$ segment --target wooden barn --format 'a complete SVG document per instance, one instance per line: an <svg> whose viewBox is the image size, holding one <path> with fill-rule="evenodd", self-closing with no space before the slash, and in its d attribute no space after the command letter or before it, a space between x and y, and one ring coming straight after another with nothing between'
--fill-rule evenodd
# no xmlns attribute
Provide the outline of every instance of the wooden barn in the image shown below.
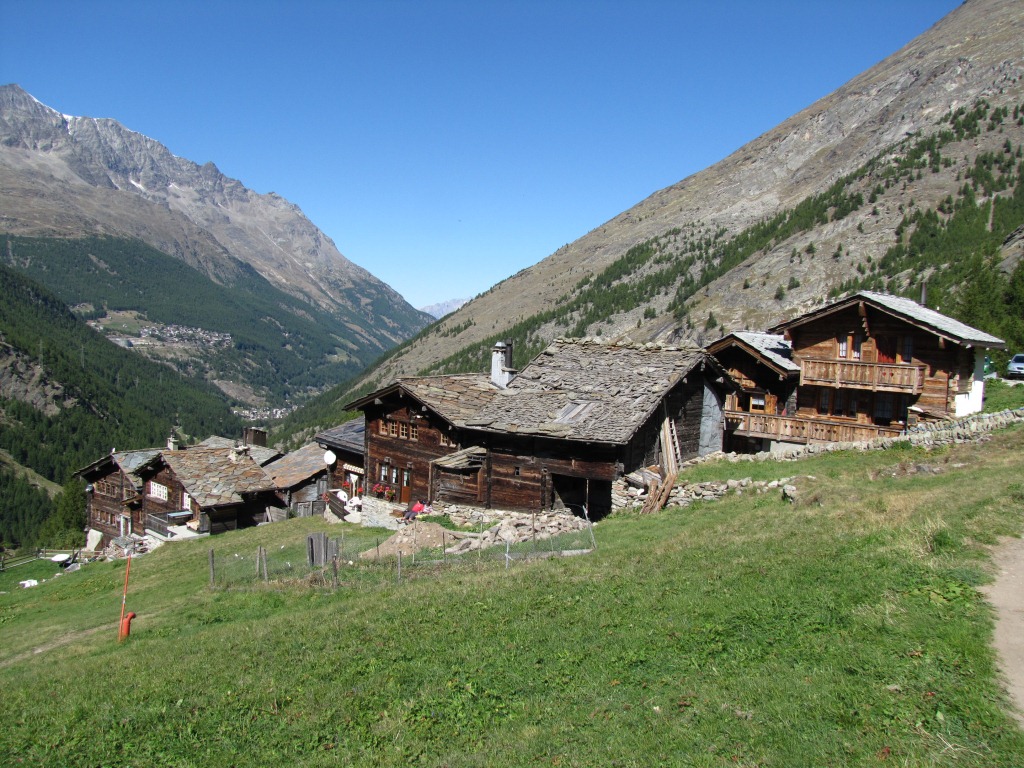
<svg viewBox="0 0 1024 768"><path fill-rule="evenodd" d="M285 508L272 513L275 520L288 516L299 517L306 517L323 514L325 506L324 496L328 490L330 478L330 467L324 460L325 450L316 443L310 443L294 451L289 453L265 466L265 471L271 478Z"/></svg>
<svg viewBox="0 0 1024 768"><path fill-rule="evenodd" d="M282 506L272 480L251 456L249 446L197 447L186 450L161 452L138 471L145 480L143 506L146 530L164 538L174 538L174 526L183 526L196 532L214 534L267 522L275 518L275 510Z"/></svg>
<svg viewBox="0 0 1024 768"><path fill-rule="evenodd" d="M770 334L780 334L791 347L791 361L798 369L795 404L789 401L784 411L761 414L739 410L727 412L727 427L732 441L743 439L762 442L765 448L797 444L867 440L882 436L897 435L921 422L963 417L982 410L984 393L983 365L985 348L1004 348L1004 341L905 298L865 290L769 329Z"/></svg>
<svg viewBox="0 0 1024 768"><path fill-rule="evenodd" d="M656 466L669 475L682 460L722 449L722 406L725 393L734 386L718 365L704 350L565 339L557 340L516 375L510 366L511 348L501 343L492 350L491 375L454 375L405 378L348 405L365 413L365 463L369 496L404 505L415 499L526 511L585 506L594 517L611 511L611 482L638 468Z"/></svg>

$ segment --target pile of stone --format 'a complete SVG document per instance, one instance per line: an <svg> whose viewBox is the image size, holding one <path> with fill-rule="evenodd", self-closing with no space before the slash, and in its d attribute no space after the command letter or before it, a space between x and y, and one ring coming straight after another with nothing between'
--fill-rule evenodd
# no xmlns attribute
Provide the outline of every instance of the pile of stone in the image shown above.
<svg viewBox="0 0 1024 768"><path fill-rule="evenodd" d="M539 513L497 512L493 510L473 510L466 508L447 514L459 526L484 528L479 532L459 532L460 540L445 551L449 554L460 554L507 544L519 544L545 540L562 534L585 531L589 524L585 519L566 513L555 512Z"/></svg>
<svg viewBox="0 0 1024 768"><path fill-rule="evenodd" d="M667 501L667 506L685 507L697 501L713 501L721 498L731 491L740 494L747 492L761 494L776 491L782 491L784 498L795 499L796 488L792 483L795 478L785 477L768 481L755 481L748 477L738 480L732 479L720 482L715 481L678 484L674 487ZM637 487L624 481L619 481L613 488L613 505L617 495L623 496L625 503L617 504L616 509L631 509L640 510L649 494L647 489Z"/></svg>

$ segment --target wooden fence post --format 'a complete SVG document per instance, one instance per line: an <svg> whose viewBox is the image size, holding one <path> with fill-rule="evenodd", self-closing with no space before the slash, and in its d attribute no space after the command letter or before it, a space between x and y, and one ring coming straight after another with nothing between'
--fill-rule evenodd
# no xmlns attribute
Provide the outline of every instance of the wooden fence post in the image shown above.
<svg viewBox="0 0 1024 768"><path fill-rule="evenodd" d="M212 589L215 585L215 556L214 551L211 547L209 550L209 562L210 582L210 586Z"/></svg>

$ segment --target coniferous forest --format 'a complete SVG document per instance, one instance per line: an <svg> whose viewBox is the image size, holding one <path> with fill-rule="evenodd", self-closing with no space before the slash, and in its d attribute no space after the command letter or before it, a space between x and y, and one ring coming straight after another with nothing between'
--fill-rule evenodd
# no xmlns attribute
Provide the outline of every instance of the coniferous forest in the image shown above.
<svg viewBox="0 0 1024 768"><path fill-rule="evenodd" d="M17 463L62 486L71 482L77 470L114 450L164 445L172 426L178 426L183 434L203 438L212 434L237 435L242 427L222 395L211 386L182 376L171 369L111 343L78 319L50 290L0 264L0 370L9 380L30 381L35 402L13 397L0 398L0 449ZM0 535L7 546L50 545L65 538L61 530L44 530L44 522L58 510L48 497L6 469L0 472ZM47 533L49 541L40 540L40 533ZM64 518L74 523L73 514Z"/></svg>

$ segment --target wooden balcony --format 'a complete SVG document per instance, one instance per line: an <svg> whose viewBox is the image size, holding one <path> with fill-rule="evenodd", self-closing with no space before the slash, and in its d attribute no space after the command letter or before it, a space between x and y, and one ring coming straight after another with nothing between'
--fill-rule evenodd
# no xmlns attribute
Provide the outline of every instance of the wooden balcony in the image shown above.
<svg viewBox="0 0 1024 768"><path fill-rule="evenodd" d="M900 364L886 364L841 360L829 360L803 359L801 363L800 385L813 385L840 388L849 388L917 395L923 391L925 376L925 366Z"/></svg>
<svg viewBox="0 0 1024 768"><path fill-rule="evenodd" d="M902 427L890 427L824 420L726 410L725 415L727 431L737 435L793 443L829 443L866 441L881 437L899 436L902 432Z"/></svg>

